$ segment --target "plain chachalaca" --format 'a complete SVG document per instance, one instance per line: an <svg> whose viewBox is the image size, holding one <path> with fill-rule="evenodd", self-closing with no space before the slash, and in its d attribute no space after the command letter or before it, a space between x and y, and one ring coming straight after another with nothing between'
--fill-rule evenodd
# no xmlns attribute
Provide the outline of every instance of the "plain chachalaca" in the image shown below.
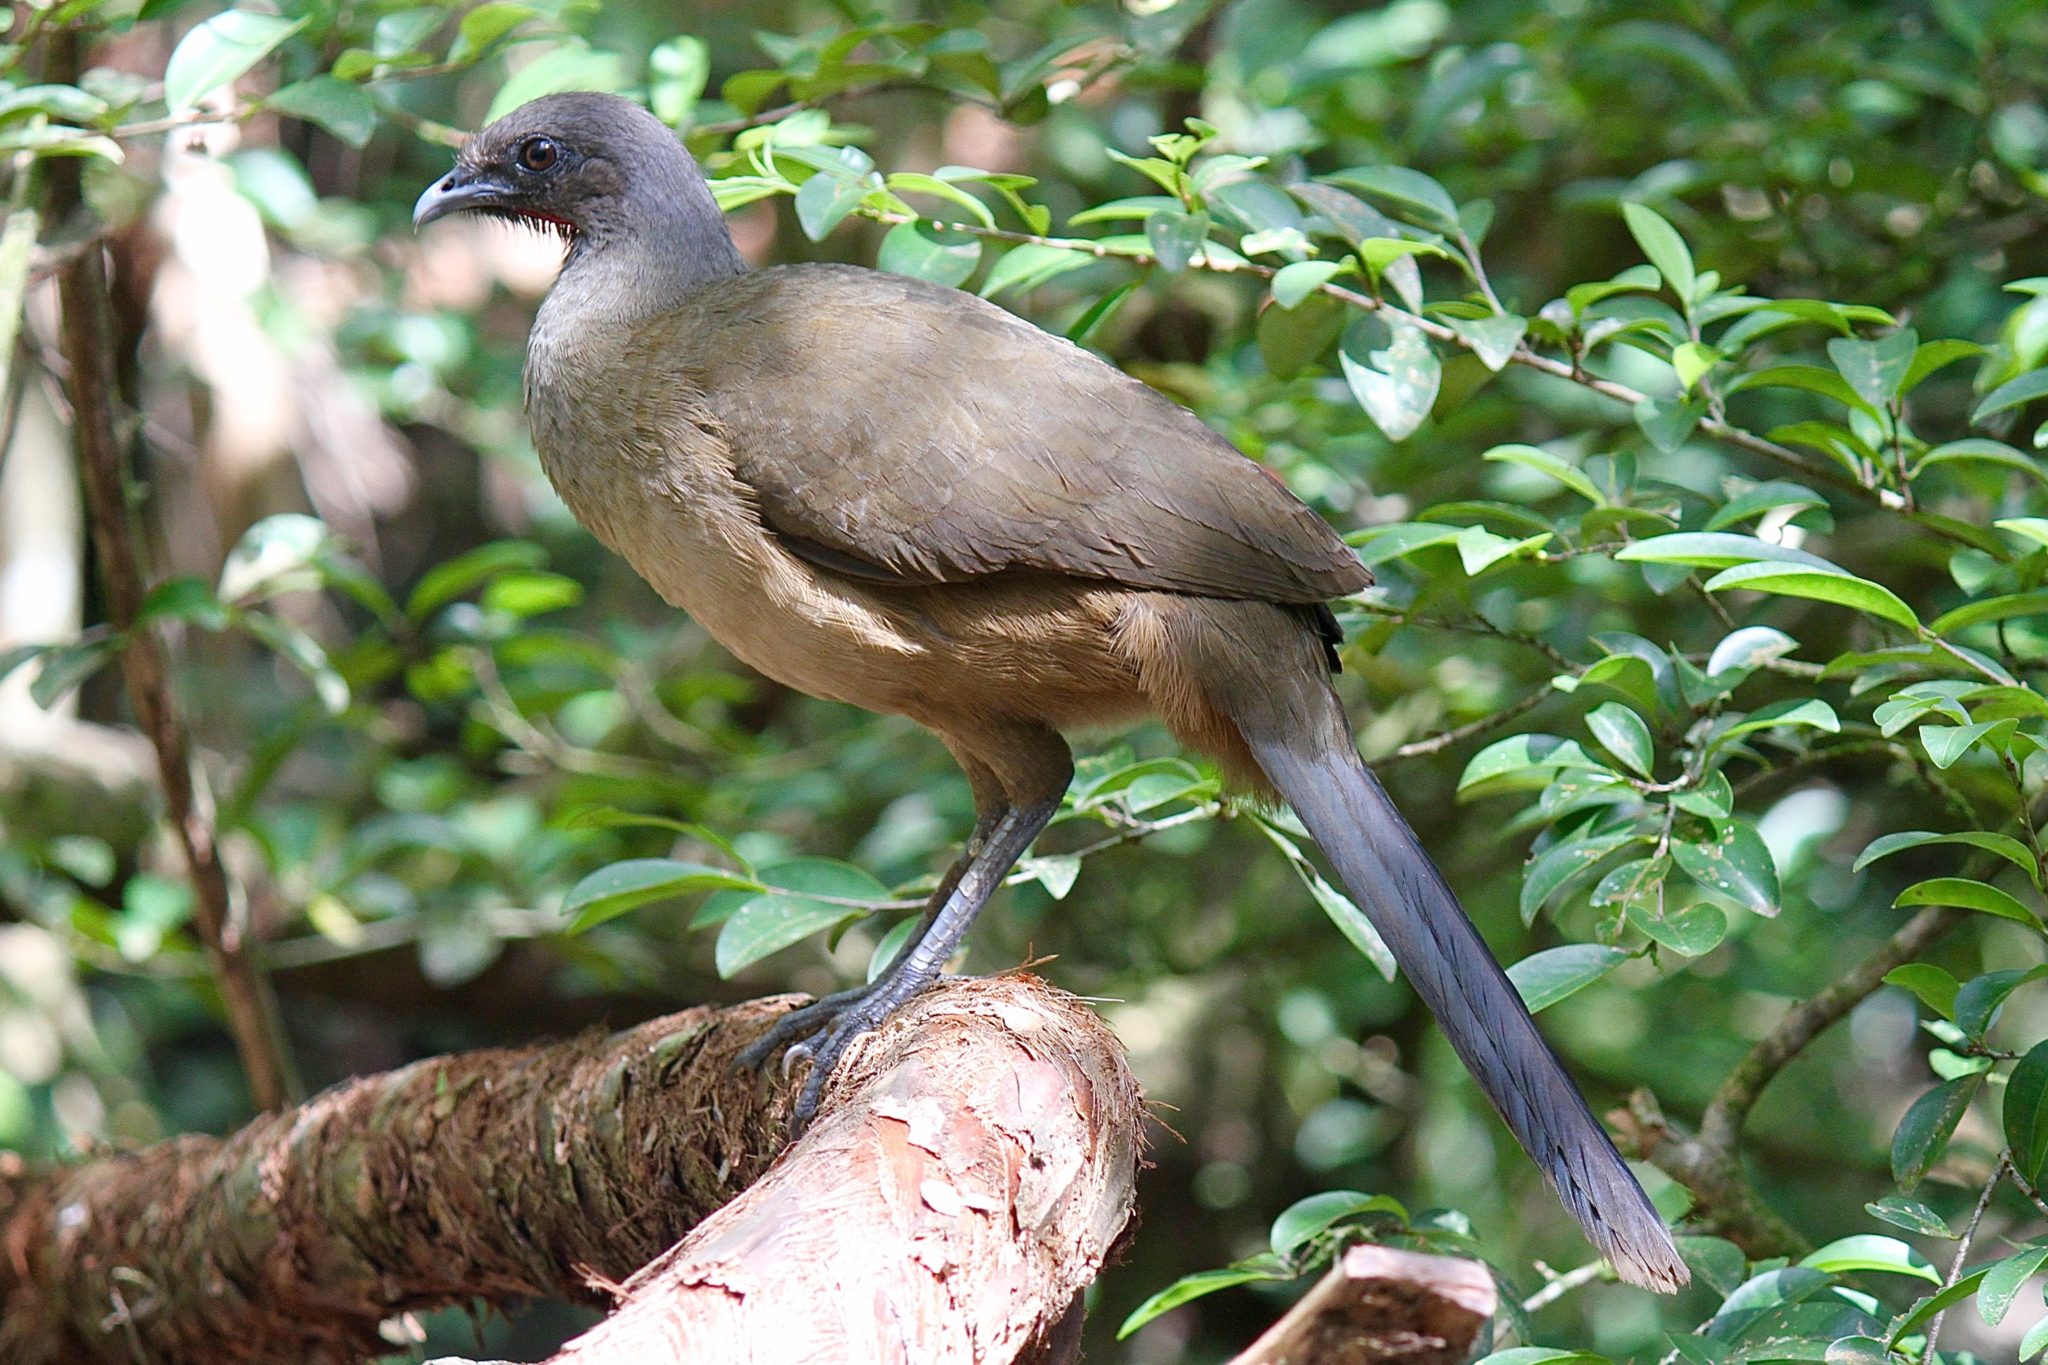
<svg viewBox="0 0 2048 1365"><path fill-rule="evenodd" d="M531 328L526 405L544 471L580 520L741 659L789 687L917 721L937 734L967 772L979 819L966 851L935 894L918 938L874 984L793 1013L770 1047L810 1032L800 1116L810 1113L827 1072L850 1040L935 980L977 912L1054 813L1073 772L1062 730L1155 715L1247 790L1284 797L1322 847L1485 1092L1595 1242L1626 1280L1669 1291L1689 1278L1663 1223L1407 824L1360 757L1330 681L1340 637L1327 602L1366 587L1370 577L1336 533L1269 475L1183 408L1085 351L967 293L861 267L804 265L748 270L694 161L654 116L617 97L571 93L535 100L482 130L416 206L416 225L464 210L540 225L567 239L566 263Z"/></svg>

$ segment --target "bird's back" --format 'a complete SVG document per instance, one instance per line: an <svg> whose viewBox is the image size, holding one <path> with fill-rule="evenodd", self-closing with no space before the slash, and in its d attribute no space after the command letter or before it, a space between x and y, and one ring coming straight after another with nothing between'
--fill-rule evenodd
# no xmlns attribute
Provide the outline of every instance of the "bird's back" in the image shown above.
<svg viewBox="0 0 2048 1365"><path fill-rule="evenodd" d="M1142 588L1289 603L1316 603L1359 590L1370 578L1339 536L1270 475L1176 403L1083 350L969 294L892 274L845 266L776 267L722 281L639 329L637 370L689 388L711 417L770 528L887 578L913 583L958 582L1009 570L1055 572Z"/></svg>

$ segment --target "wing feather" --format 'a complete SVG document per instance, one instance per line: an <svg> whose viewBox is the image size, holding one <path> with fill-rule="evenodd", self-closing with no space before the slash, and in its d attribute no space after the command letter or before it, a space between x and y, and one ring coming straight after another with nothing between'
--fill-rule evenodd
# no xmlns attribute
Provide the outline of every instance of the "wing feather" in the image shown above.
<svg viewBox="0 0 2048 1365"><path fill-rule="evenodd" d="M739 277L643 335L648 357L694 387L723 430L739 479L754 491L764 524L814 564L861 577L929 585L1018 570L1061 573L1142 588L1289 603L1314 603L1355 592L1371 579L1337 533L1266 472L1180 406L1083 350L967 293L850 266L778 267Z"/></svg>

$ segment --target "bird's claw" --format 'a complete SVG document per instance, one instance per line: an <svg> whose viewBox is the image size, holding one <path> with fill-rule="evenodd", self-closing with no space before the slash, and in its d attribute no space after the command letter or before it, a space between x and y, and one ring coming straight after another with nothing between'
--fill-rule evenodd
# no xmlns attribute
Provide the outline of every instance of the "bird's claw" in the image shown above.
<svg viewBox="0 0 2048 1365"><path fill-rule="evenodd" d="M791 1135L801 1134L814 1116L826 1082L838 1061L855 1040L937 979L936 975L922 980L886 975L866 987L835 993L783 1014L770 1029L735 1058L737 1067L762 1068L778 1049L783 1049L779 1071L784 1082L788 1081L798 1063L808 1060L811 1064L791 1111Z"/></svg>

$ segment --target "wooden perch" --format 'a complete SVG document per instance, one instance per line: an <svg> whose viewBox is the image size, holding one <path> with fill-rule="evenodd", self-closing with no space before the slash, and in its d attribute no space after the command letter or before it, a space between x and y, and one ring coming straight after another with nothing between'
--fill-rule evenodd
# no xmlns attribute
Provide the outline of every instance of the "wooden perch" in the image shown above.
<svg viewBox="0 0 2048 1365"><path fill-rule="evenodd" d="M1491 1274L1478 1262L1363 1245L1350 1248L1325 1278L1230 1365L1457 1365L1467 1359L1478 1332L1497 1309L1496 1291Z"/></svg>
<svg viewBox="0 0 2048 1365"><path fill-rule="evenodd" d="M261 1118L228 1139L187 1138L66 1168L0 1171L0 1359L16 1365L80 1361L344 1363L384 1351L377 1326L398 1313L450 1303L552 1295L617 1304L613 1315L554 1359L644 1365L683 1360L1000 1362L1065 1359L1046 1353L1131 1215L1142 1112L1119 1045L1087 1009L1030 977L957 981L915 1000L847 1055L811 1130L782 1156L788 1088L734 1069L732 1060L791 999L689 1011L607 1037L446 1057L340 1085L294 1110Z"/></svg>

